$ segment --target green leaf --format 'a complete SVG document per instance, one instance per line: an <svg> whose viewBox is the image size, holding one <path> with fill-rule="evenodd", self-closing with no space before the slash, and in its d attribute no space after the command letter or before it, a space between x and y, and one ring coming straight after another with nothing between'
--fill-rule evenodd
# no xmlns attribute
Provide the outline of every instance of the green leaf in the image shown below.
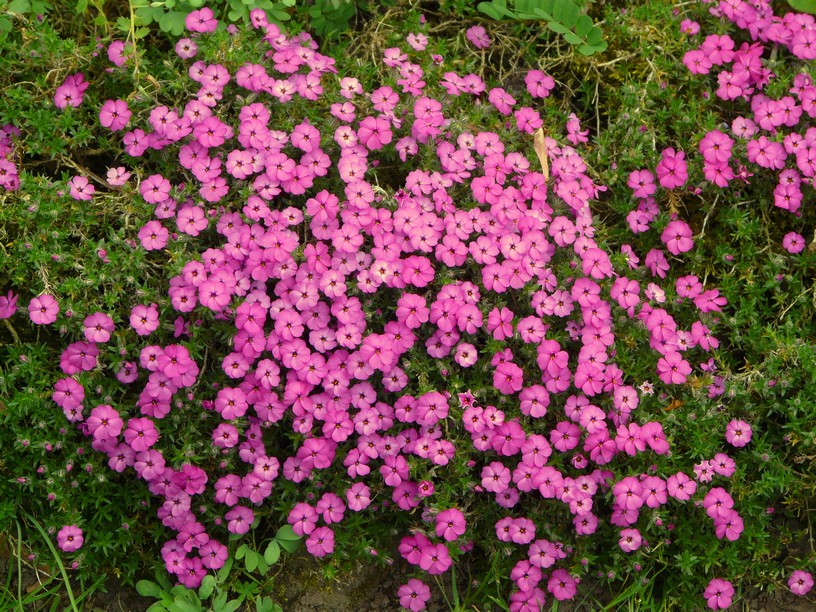
<svg viewBox="0 0 816 612"><path fill-rule="evenodd" d="M226 602L228 596L226 591L221 591L216 598L212 601L212 609L218 612L222 611Z"/></svg>
<svg viewBox="0 0 816 612"><path fill-rule="evenodd" d="M254 551L248 550L245 556L245 564L247 571L252 572L257 568L259 555Z"/></svg>
<svg viewBox="0 0 816 612"><path fill-rule="evenodd" d="M591 30L596 29L590 17L586 15L581 15L578 19L575 25L575 32L580 36L585 37Z"/></svg>
<svg viewBox="0 0 816 612"><path fill-rule="evenodd" d="M12 31L12 24L9 20L2 16L0 16L0 32L6 33Z"/></svg>
<svg viewBox="0 0 816 612"><path fill-rule="evenodd" d="M185 599L176 599L173 603L167 606L169 612L201 612L202 610L200 603L195 603Z"/></svg>
<svg viewBox="0 0 816 612"><path fill-rule="evenodd" d="M248 550L248 548L246 544L242 544L236 551L235 556L236 559L241 559L244 557Z"/></svg>
<svg viewBox="0 0 816 612"><path fill-rule="evenodd" d="M279 528L276 534L275 539L279 541L285 540L286 541L299 541L300 537L294 531L291 525L286 524Z"/></svg>
<svg viewBox="0 0 816 612"><path fill-rule="evenodd" d="M508 17L512 19L516 18L516 14L507 9L505 0L494 0L491 2L482 2L476 8L493 19L500 20L504 17Z"/></svg>
<svg viewBox="0 0 816 612"><path fill-rule="evenodd" d="M579 7L571 2L567 1L563 1L556 3L553 12L555 19L569 28L573 28L581 15Z"/></svg>
<svg viewBox="0 0 816 612"><path fill-rule="evenodd" d="M571 33L570 30L560 23L551 21L547 25L548 28L554 32L564 35L568 33Z"/></svg>
<svg viewBox="0 0 816 612"><path fill-rule="evenodd" d="M563 34L564 39L569 43L573 45L577 45L583 43L582 39L571 31L568 31Z"/></svg>
<svg viewBox="0 0 816 612"><path fill-rule="evenodd" d="M224 583L228 576L233 565L233 558L228 558L222 567L218 571L217 575L217 579L219 583Z"/></svg>
<svg viewBox="0 0 816 612"><path fill-rule="evenodd" d="M29 0L12 0L7 7L7 11L11 13L18 14L25 14L30 11L31 7Z"/></svg>
<svg viewBox="0 0 816 612"><path fill-rule="evenodd" d="M586 43L593 46L597 45L603 41L603 33L600 28L594 27L585 37Z"/></svg>
<svg viewBox="0 0 816 612"><path fill-rule="evenodd" d="M216 583L216 579L211 575L207 574L202 580L201 584L199 588L198 594L201 599L205 599L209 598L213 591Z"/></svg>
<svg viewBox="0 0 816 612"><path fill-rule="evenodd" d="M816 0L788 0L788 4L794 9L798 11L812 14L816 14Z"/></svg>
<svg viewBox="0 0 816 612"><path fill-rule="evenodd" d="M139 594L145 597L152 597L156 598L160 597L162 590L157 584L151 581L145 580L141 580L136 583L136 589Z"/></svg>
<svg viewBox="0 0 816 612"><path fill-rule="evenodd" d="M295 552L298 548L300 544L300 540L279 540L278 542L283 549L290 553Z"/></svg>
<svg viewBox="0 0 816 612"><path fill-rule="evenodd" d="M265 551L264 556L265 561L270 565L274 564L279 560L280 556L280 552L281 548L277 541L273 540L269 542L269 543Z"/></svg>
<svg viewBox="0 0 816 612"><path fill-rule="evenodd" d="M160 602L156 602L149 606L146 610L146 612L166 612L167 609L164 604Z"/></svg>
<svg viewBox="0 0 816 612"><path fill-rule="evenodd" d="M75 9L77 14L81 14L85 12L87 10L88 4L88 0L77 0L76 8Z"/></svg>
<svg viewBox="0 0 816 612"><path fill-rule="evenodd" d="M241 603L241 599L235 599L225 603L222 607L217 609L217 612L233 612L238 609Z"/></svg>

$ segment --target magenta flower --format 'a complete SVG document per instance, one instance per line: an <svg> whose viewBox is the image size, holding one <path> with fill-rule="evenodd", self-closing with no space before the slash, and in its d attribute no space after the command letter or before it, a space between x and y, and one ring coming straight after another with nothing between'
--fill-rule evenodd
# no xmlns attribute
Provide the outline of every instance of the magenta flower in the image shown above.
<svg viewBox="0 0 816 612"><path fill-rule="evenodd" d="M620 533L619 545L622 550L627 553L633 552L639 549L642 543L642 537L640 533L637 529L623 529Z"/></svg>
<svg viewBox="0 0 816 612"><path fill-rule="evenodd" d="M80 176L74 176L68 183L70 195L76 200L85 201L91 200L95 192L95 188L86 177Z"/></svg>
<svg viewBox="0 0 816 612"><path fill-rule="evenodd" d="M783 237L782 245L790 254L799 254L804 250L806 242L803 236L795 232L790 232Z"/></svg>
<svg viewBox="0 0 816 612"><path fill-rule="evenodd" d="M243 534L247 533L250 529L255 519L254 513L249 508L238 505L233 508L225 514L225 519L228 521L227 526L229 533Z"/></svg>
<svg viewBox="0 0 816 612"><path fill-rule="evenodd" d="M412 612L418 612L425 609L427 603L431 597L431 592L429 587L420 580L412 578L407 583L400 586L397 593L401 607Z"/></svg>
<svg viewBox="0 0 816 612"><path fill-rule="evenodd" d="M307 551L315 557L321 558L330 554L334 551L334 533L332 529L326 526L322 526L315 529L309 536L305 543Z"/></svg>
<svg viewBox="0 0 816 612"><path fill-rule="evenodd" d="M54 104L58 109L63 110L70 106L77 109L81 104L83 100L84 93L90 84L86 80L85 82L83 73L76 73L78 74L68 75L60 86L56 90L54 98Z"/></svg>
<svg viewBox="0 0 816 612"><path fill-rule="evenodd" d="M441 511L435 518L435 529L438 536L449 542L455 541L465 533L466 527L466 522L464 516L461 511L455 508L452 508Z"/></svg>
<svg viewBox="0 0 816 612"><path fill-rule="evenodd" d="M17 305L18 295L11 291L5 296L0 295L0 319L8 319L17 312Z"/></svg>
<svg viewBox="0 0 816 612"><path fill-rule="evenodd" d="M683 221L679 220L669 222L661 235L661 239L671 254L676 255L687 252L693 248L692 232L689 226Z"/></svg>
<svg viewBox="0 0 816 612"><path fill-rule="evenodd" d="M114 330L114 322L106 313L98 312L89 316L83 321L84 331L84 335L89 342L100 343L106 343L110 338L111 334Z"/></svg>
<svg viewBox="0 0 816 612"><path fill-rule="evenodd" d="M93 436L95 440L104 441L110 439L116 439L121 432L124 424L118 412L111 405L99 405L92 410L90 417L86 420L88 430Z"/></svg>
<svg viewBox="0 0 816 612"><path fill-rule="evenodd" d="M153 220L146 223L138 232L138 237L143 248L148 251L159 250L166 246L170 236L169 231L158 220Z"/></svg>
<svg viewBox="0 0 816 612"><path fill-rule="evenodd" d="M130 119L132 114L124 100L118 99L116 100L107 100L102 106L99 114L100 124L112 131L120 131L126 127Z"/></svg>
<svg viewBox="0 0 816 612"><path fill-rule="evenodd" d="M32 299L29 303L28 307L30 320L35 324L40 325L47 325L53 323L57 318L57 314L61 311L57 301L51 294L43 294Z"/></svg>
<svg viewBox="0 0 816 612"><path fill-rule="evenodd" d="M718 578L714 578L708 584L704 592L704 596L710 609L715 610L728 608L732 602L732 598L735 592L732 583L726 580Z"/></svg>
<svg viewBox="0 0 816 612"><path fill-rule="evenodd" d="M134 451L139 452L147 450L153 446L158 439L159 435L153 422L150 418L130 418L124 431L124 440Z"/></svg>
<svg viewBox="0 0 816 612"><path fill-rule="evenodd" d="M577 593L577 581L565 570L560 568L553 571L548 581L547 589L557 600L562 601L570 599Z"/></svg>
<svg viewBox="0 0 816 612"><path fill-rule="evenodd" d="M548 97L555 86L555 82L553 78L547 75L543 72L539 70L529 70L525 76L525 83L528 91L533 98L544 98Z"/></svg>
<svg viewBox="0 0 816 612"><path fill-rule="evenodd" d="M64 526L57 532L57 543L60 549L66 552L72 552L77 550L83 545L84 541L83 533L81 529L74 525L67 525L69 526Z"/></svg>
<svg viewBox="0 0 816 612"><path fill-rule="evenodd" d="M746 446L750 441L752 437L752 429L750 425L744 421L736 419L732 419L726 427L725 434L726 441L733 446L740 448Z"/></svg>
<svg viewBox="0 0 816 612"><path fill-rule="evenodd" d="M687 169L687 165L685 161L685 153L682 151L676 151L672 148L668 148L662 151L662 157L656 168L656 172L660 185L666 189L673 189L683 186L686 182L688 178Z"/></svg>
<svg viewBox="0 0 816 612"><path fill-rule="evenodd" d="M419 560L419 566L432 575L438 575L443 573L451 567L452 561L447 547L442 543L434 544L429 543L421 549Z"/></svg>
<svg viewBox="0 0 816 612"><path fill-rule="evenodd" d="M790 576L787 583L791 592L796 595L803 596L807 595L814 585L814 579L810 573L802 570L796 570Z"/></svg>
<svg viewBox="0 0 816 612"><path fill-rule="evenodd" d="M138 335L143 336L148 335L159 328L159 313L155 304L149 305L135 305L131 311L130 320L131 327L135 330Z"/></svg>
<svg viewBox="0 0 816 612"><path fill-rule="evenodd" d="M213 32L217 28L218 22L214 17L212 9L206 7L190 12L185 19L185 25L188 31L199 33L206 33Z"/></svg>
<svg viewBox="0 0 816 612"><path fill-rule="evenodd" d="M110 185L116 187L124 185L132 174L123 167L109 168L107 174L107 180Z"/></svg>
<svg viewBox="0 0 816 612"><path fill-rule="evenodd" d="M71 378L64 378L57 381L54 385L54 392L52 396L53 401L64 410L68 410L80 407L85 397L84 387L78 382Z"/></svg>
<svg viewBox="0 0 816 612"><path fill-rule="evenodd" d="M691 367L689 363L683 359L681 353L674 351L668 353L663 357L658 360L657 370L662 381L666 384L680 384L685 383L687 379L687 375L691 373Z"/></svg>
<svg viewBox="0 0 816 612"><path fill-rule="evenodd" d="M469 28L466 32L466 39L478 49L486 49L491 45L492 41L488 35L484 27L476 25Z"/></svg>

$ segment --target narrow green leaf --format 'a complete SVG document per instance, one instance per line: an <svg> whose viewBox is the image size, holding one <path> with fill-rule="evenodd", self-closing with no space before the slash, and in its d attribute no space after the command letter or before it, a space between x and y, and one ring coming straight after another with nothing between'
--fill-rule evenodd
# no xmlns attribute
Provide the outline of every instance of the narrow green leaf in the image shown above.
<svg viewBox="0 0 816 612"><path fill-rule="evenodd" d="M88 5L88 0L77 0L76 9L76 14L80 14L84 13L87 9Z"/></svg>

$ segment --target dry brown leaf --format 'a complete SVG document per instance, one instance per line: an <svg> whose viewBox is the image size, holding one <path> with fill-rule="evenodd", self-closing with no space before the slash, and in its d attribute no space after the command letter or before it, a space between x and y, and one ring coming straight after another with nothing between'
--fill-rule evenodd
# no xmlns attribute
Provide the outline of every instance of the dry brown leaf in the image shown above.
<svg viewBox="0 0 816 612"><path fill-rule="evenodd" d="M537 155L542 166L542 173L546 181L548 181L550 175L549 170L548 151L545 139L545 134L543 128L539 128L534 135L534 148Z"/></svg>

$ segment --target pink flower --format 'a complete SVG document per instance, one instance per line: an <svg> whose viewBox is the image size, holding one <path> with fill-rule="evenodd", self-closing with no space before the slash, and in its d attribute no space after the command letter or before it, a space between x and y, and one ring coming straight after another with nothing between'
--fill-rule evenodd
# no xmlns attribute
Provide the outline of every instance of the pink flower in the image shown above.
<svg viewBox="0 0 816 612"><path fill-rule="evenodd" d="M17 312L17 305L18 295L11 291L5 296L0 295L0 319L8 319Z"/></svg>
<svg viewBox="0 0 816 612"><path fill-rule="evenodd" d="M131 311L130 318L130 325L140 336L144 336L148 335L159 328L159 313L155 304L149 305L135 305Z"/></svg>
<svg viewBox="0 0 816 612"><path fill-rule="evenodd" d="M249 531L255 519L253 511L246 507L238 505L226 513L225 518L228 521L227 526L229 533L244 534Z"/></svg>
<svg viewBox="0 0 816 612"><path fill-rule="evenodd" d="M805 596L810 591L814 584L814 579L810 573L802 570L797 570L793 572L788 580L788 584L789 588L794 595Z"/></svg>
<svg viewBox="0 0 816 612"><path fill-rule="evenodd" d="M547 589L557 600L562 601L570 599L577 593L577 581L565 570L560 568L553 571L548 581Z"/></svg>
<svg viewBox="0 0 816 612"><path fill-rule="evenodd" d="M334 533L332 529L326 526L322 526L315 529L309 536L305 543L307 551L315 557L319 558L331 554L334 550Z"/></svg>
<svg viewBox="0 0 816 612"><path fill-rule="evenodd" d="M397 593L401 607L412 612L418 612L425 609L427 603L431 597L431 593L429 587L420 580L412 578L407 583L400 586Z"/></svg>
<svg viewBox="0 0 816 612"><path fill-rule="evenodd" d="M57 300L49 294L43 294L32 299L28 305L29 315L32 322L38 325L47 325L55 322L60 309Z"/></svg>
<svg viewBox="0 0 816 612"><path fill-rule="evenodd" d="M95 192L95 188L86 177L80 176L76 176L69 180L68 185L70 189L70 196L76 200L85 201L91 200L93 195Z"/></svg>
<svg viewBox="0 0 816 612"><path fill-rule="evenodd" d="M802 252L805 247L805 238L801 235L795 232L790 232L785 235L782 242L782 246L791 254L797 254Z"/></svg>
<svg viewBox="0 0 816 612"><path fill-rule="evenodd" d="M555 87L555 83L554 79L543 72L539 70L529 70L525 77L525 83L528 91L533 98L545 98L549 96L551 91Z"/></svg>
<svg viewBox="0 0 816 612"><path fill-rule="evenodd" d="M86 80L85 82L83 73L76 73L78 74L68 75L60 86L56 90L54 98L54 104L58 109L63 110L69 106L76 108L80 106L83 100L84 93L90 84Z"/></svg>
<svg viewBox="0 0 816 612"><path fill-rule="evenodd" d="M676 255L687 252L693 248L692 232L689 226L683 221L679 220L669 222L661 235L661 239L671 254Z"/></svg>
<svg viewBox="0 0 816 612"><path fill-rule="evenodd" d="M689 363L683 359L681 353L674 351L668 353L658 360L657 370L662 381L666 384L680 384L685 383L687 379L687 375L691 373L691 367Z"/></svg>
<svg viewBox="0 0 816 612"><path fill-rule="evenodd" d="M116 410L111 405L99 405L92 410L90 416L86 421L89 431L93 436L95 440L103 441L110 439L116 439L122 431L123 421Z"/></svg>
<svg viewBox="0 0 816 612"><path fill-rule="evenodd" d="M111 334L114 330L114 322L106 313L98 312L87 317L83 322L85 338L90 342L99 343L107 342L110 338Z"/></svg>
<svg viewBox="0 0 816 612"><path fill-rule="evenodd" d="M732 602L732 597L735 592L731 582L718 578L714 578L708 584L704 592L704 596L710 609L715 610L728 608Z"/></svg>
<svg viewBox="0 0 816 612"><path fill-rule="evenodd" d="M148 251L159 250L166 246L170 235L169 231L158 220L152 220L145 224L138 232L138 237L143 248Z"/></svg>
<svg viewBox="0 0 816 612"><path fill-rule="evenodd" d="M112 186L120 186L125 184L132 174L123 167L109 168L107 174L107 181Z"/></svg>
<svg viewBox="0 0 816 612"><path fill-rule="evenodd" d="M642 537L640 533L637 529L625 529L620 532L619 546L625 553L633 552L639 549L642 543Z"/></svg>
<svg viewBox="0 0 816 612"><path fill-rule="evenodd" d="M744 421L736 419L732 419L726 427L725 434L726 441L733 446L738 448L746 446L750 441L752 437L752 429L750 425Z"/></svg>
<svg viewBox="0 0 816 612"><path fill-rule="evenodd" d="M466 527L466 522L464 516L461 511L455 508L452 508L441 511L435 518L435 531L438 536L449 542L455 541L465 533Z"/></svg>
<svg viewBox="0 0 816 612"><path fill-rule="evenodd" d="M676 151L672 148L668 148L662 151L662 157L656 168L656 172L660 185L666 189L672 189L680 187L684 185L688 178L687 169L687 165L685 161L685 153L682 151Z"/></svg>
<svg viewBox="0 0 816 612"><path fill-rule="evenodd" d="M207 7L194 11L188 14L185 20L185 25L188 31L192 32L203 33L213 32L217 28L218 22L214 17L213 11Z"/></svg>
<svg viewBox="0 0 816 612"><path fill-rule="evenodd" d="M84 539L82 530L74 525L67 525L69 526L64 526L57 532L57 543L60 549L66 552L72 552L77 550L83 545Z"/></svg>
<svg viewBox="0 0 816 612"><path fill-rule="evenodd" d="M112 131L120 131L126 127L130 119L132 114L124 100L118 99L116 100L107 100L102 106L99 114L100 124L104 127L108 128Z"/></svg>
<svg viewBox="0 0 816 612"><path fill-rule="evenodd" d="M488 35L484 27L476 25L469 28L466 32L466 39L478 49L486 49L491 45L492 41Z"/></svg>
<svg viewBox="0 0 816 612"><path fill-rule="evenodd" d="M438 575L443 573L451 567L452 561L447 547L443 543L433 544L429 543L420 550L419 566L432 575Z"/></svg>

